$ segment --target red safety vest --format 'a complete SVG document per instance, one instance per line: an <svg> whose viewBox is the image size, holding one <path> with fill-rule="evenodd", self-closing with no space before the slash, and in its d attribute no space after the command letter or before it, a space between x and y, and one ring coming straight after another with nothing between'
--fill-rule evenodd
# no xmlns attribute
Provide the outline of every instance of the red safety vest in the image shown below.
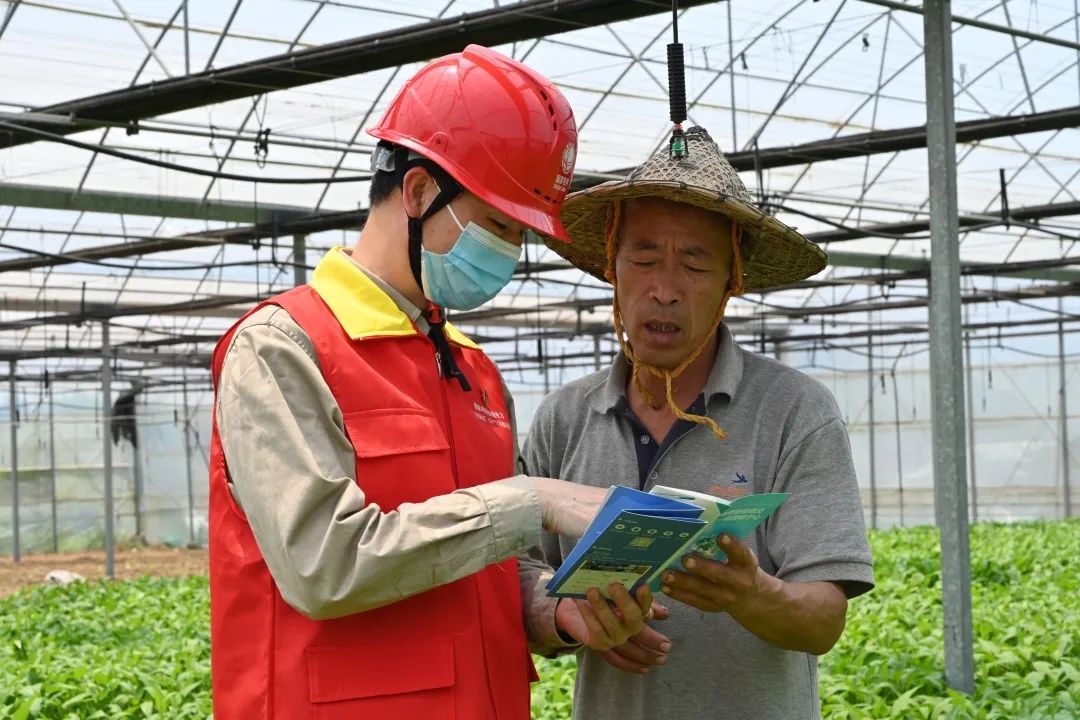
<svg viewBox="0 0 1080 720"><path fill-rule="evenodd" d="M310 620L285 602L263 559L251 529L227 486L228 472L217 428L215 416L210 462L209 524L213 701L216 720L367 720L528 720L530 713L529 682L536 678L524 635L516 559L507 560L470 576L374 610L328 621ZM312 286L302 286L268 301L287 310L313 341L321 372L341 410L345 427L356 453L356 477L368 500L386 510L512 475L512 438L499 375L492 361L478 348L451 339L454 357L472 385L470 392L439 376L431 340L414 329L410 334L352 336ZM212 357L215 387L236 325L220 341ZM365 290L380 293L379 309L385 312L389 299L373 285ZM351 317L352 327L364 322L365 307ZM415 567L416 574L430 573L430 567Z"/></svg>

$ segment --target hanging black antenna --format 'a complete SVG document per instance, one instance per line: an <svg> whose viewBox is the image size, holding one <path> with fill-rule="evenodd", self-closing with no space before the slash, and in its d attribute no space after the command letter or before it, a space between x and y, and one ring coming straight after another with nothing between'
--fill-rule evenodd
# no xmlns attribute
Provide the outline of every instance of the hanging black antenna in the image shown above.
<svg viewBox="0 0 1080 720"><path fill-rule="evenodd" d="M667 45L667 50L669 86L670 119L674 125L669 143L669 152L672 157L680 158L689 153L682 125L687 116L686 90L683 46L678 39L678 0L672 0L673 26L673 42Z"/></svg>

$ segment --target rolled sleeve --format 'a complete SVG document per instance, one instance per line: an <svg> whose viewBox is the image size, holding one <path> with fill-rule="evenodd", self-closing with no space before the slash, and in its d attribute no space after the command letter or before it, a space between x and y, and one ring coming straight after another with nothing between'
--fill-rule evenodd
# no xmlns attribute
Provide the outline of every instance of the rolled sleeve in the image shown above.
<svg viewBox="0 0 1080 720"><path fill-rule="evenodd" d="M519 569L522 581L522 600L525 626L530 652L546 657L552 657L575 651L581 647L580 643L566 641L559 632L556 622L556 612L560 598L547 596L546 585L553 574L545 559L540 548L533 548L529 554L518 557Z"/></svg>
<svg viewBox="0 0 1080 720"><path fill-rule="evenodd" d="M531 547L528 553L518 557L520 587L522 599L523 620L530 651L538 655L549 657L576 651L581 643L567 642L559 632L556 623L556 610L560 599L547 596L546 585L554 573L544 550L538 542L536 547ZM519 452L515 406L512 396L504 382L503 389L505 401L509 410L514 441L514 451L513 460L518 470L523 473L528 472L524 458ZM547 533L541 532L544 543L550 537ZM537 523L541 518L537 514ZM529 537L533 537L529 528ZM524 481L528 478L521 476Z"/></svg>
<svg viewBox="0 0 1080 720"><path fill-rule="evenodd" d="M530 478L522 475L475 487L476 491L486 503L492 531L495 554L500 557L509 557L526 551L539 544L542 529L539 497Z"/></svg>

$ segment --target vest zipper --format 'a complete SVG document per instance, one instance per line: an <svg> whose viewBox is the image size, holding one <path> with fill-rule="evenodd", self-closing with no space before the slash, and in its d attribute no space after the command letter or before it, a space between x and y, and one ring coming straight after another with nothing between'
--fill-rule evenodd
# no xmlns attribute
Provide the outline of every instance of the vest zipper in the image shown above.
<svg viewBox="0 0 1080 720"><path fill-rule="evenodd" d="M446 382L451 382L453 377L443 377L441 352L436 347L435 352L436 370L441 393L450 449L452 474L456 489L461 487L458 477L456 455L449 401ZM482 600L480 605L477 609L477 627L480 633L479 644L481 653L486 668L488 655L486 644L482 613ZM495 699L490 672L488 671L485 683L492 711L498 713L498 704ZM473 578L474 589L477 581Z"/></svg>
<svg viewBox="0 0 1080 720"><path fill-rule="evenodd" d="M445 382L453 381L453 378L443 378L441 370L442 366L441 361L441 353L436 349L435 356L437 379L442 394L444 418L446 423L451 459L451 469L454 482L455 488L461 488L458 475L451 414L449 407L449 400Z"/></svg>

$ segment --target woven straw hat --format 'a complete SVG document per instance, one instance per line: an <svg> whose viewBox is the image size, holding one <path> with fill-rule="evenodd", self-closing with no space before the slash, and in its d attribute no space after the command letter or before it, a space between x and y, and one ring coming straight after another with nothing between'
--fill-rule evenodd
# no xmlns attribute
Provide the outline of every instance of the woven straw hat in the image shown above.
<svg viewBox="0 0 1080 720"><path fill-rule="evenodd" d="M798 232L751 204L752 198L736 172L704 129L695 127L686 131L687 153L681 158L673 158L665 147L632 172L625 180L608 182L571 194L562 206L561 219L571 239L570 243L544 238L549 247L578 268L605 282L606 256L606 225L612 203L638 197L658 197L693 205L725 215L742 229L741 249L745 291L757 291L803 280L821 271L828 264L825 252Z"/></svg>

